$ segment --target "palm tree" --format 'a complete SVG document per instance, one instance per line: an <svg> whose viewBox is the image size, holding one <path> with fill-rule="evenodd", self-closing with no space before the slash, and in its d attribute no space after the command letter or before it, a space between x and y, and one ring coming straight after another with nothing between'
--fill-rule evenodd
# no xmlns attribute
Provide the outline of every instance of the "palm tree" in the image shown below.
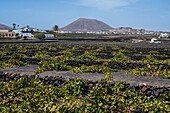
<svg viewBox="0 0 170 113"><path fill-rule="evenodd" d="M17 24L13 23L13 29L15 29L16 25Z"/></svg>
<svg viewBox="0 0 170 113"><path fill-rule="evenodd" d="M58 31L59 27L58 29L58 25L56 25L53 27L53 31Z"/></svg>
<svg viewBox="0 0 170 113"><path fill-rule="evenodd" d="M58 31L59 27L58 29L58 25L56 25L53 27L53 31ZM56 32L54 32L54 37L56 37Z"/></svg>
<svg viewBox="0 0 170 113"><path fill-rule="evenodd" d="M27 29L29 26L30 25L27 25Z"/></svg>

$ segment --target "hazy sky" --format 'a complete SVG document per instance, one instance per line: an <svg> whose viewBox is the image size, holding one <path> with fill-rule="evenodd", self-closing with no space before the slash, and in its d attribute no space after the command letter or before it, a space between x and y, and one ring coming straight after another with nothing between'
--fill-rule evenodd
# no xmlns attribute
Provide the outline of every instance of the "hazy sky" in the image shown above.
<svg viewBox="0 0 170 113"><path fill-rule="evenodd" d="M0 0L0 24L4 24L12 27L13 22L14 23L18 24L22 27L28 25L35 28L44 29L52 29L53 25L58 25L60 28L65 26L79 18L97 19L106 23L114 28L121 27L126 27L141 28L151 30L155 30L170 31L170 0Z"/></svg>

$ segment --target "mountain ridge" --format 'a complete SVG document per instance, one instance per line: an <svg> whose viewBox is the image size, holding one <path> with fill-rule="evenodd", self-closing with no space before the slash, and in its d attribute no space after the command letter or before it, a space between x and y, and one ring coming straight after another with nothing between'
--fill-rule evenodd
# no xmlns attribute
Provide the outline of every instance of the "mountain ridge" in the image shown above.
<svg viewBox="0 0 170 113"><path fill-rule="evenodd" d="M0 24L0 30L11 30L12 28L6 25L2 24Z"/></svg>
<svg viewBox="0 0 170 113"><path fill-rule="evenodd" d="M112 27L103 22L96 19L90 19L82 18L77 19L79 20L74 21L68 25L60 29L60 30L67 31L108 31L114 28L112 28Z"/></svg>
<svg viewBox="0 0 170 113"><path fill-rule="evenodd" d="M58 29L61 31L65 31L80 32L110 32L125 33L160 33L160 31L147 30L143 29L136 29L129 27L124 27L114 28L103 22L96 19L95 19L80 18L76 20L66 26L61 28L62 29Z"/></svg>

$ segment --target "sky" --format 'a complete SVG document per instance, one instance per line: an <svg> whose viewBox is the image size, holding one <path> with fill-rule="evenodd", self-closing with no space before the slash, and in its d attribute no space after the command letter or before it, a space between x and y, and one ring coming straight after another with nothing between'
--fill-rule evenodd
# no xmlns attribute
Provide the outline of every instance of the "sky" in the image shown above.
<svg viewBox="0 0 170 113"><path fill-rule="evenodd" d="M59 28L63 27L80 18L96 19L104 22L114 28L123 27L129 27L141 29L160 31L166 31L170 32L170 0L0 0L0 24L4 24L12 27L12 23L19 24L21 28L28 25L31 27L38 28L44 30L51 30L54 25L58 25Z"/></svg>

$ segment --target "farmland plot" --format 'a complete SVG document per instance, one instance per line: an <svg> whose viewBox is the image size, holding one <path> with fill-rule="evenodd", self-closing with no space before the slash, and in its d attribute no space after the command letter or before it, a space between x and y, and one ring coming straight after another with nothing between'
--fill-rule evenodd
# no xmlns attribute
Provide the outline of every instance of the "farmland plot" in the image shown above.
<svg viewBox="0 0 170 113"><path fill-rule="evenodd" d="M113 73L124 71L127 74L141 77L142 76L151 77L159 79L168 81L170 77L170 48L160 47L155 48L146 46L140 47L128 46L120 44L115 45L107 44L74 44L74 42L69 44L62 44L58 43L52 44L25 44L21 45L17 44L0 45L0 67L3 71L6 68L17 68L29 65L39 65L38 69L34 71L34 75L24 75L13 73L9 73L1 72L0 79L0 112L17 112L21 111L26 112L113 112L170 112L169 106L170 102L169 101L170 93L168 84L164 87L148 85L144 84L134 85L121 81L114 82ZM84 77L78 78L65 78L61 76L39 76L41 73L49 71L67 71L71 71L76 74L91 73L99 73L106 76L102 80L94 81L82 79Z"/></svg>

